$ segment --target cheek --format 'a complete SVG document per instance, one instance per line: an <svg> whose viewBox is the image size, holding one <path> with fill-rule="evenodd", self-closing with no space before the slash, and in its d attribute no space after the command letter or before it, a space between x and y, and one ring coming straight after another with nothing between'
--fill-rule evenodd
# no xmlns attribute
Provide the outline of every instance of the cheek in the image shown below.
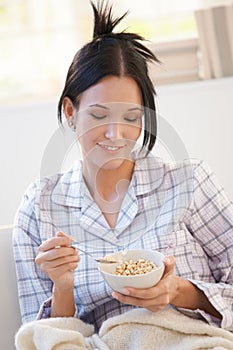
<svg viewBox="0 0 233 350"><path fill-rule="evenodd" d="M125 126L125 137L130 140L135 141L140 137L141 133L141 125L137 125L139 126Z"/></svg>
<svg viewBox="0 0 233 350"><path fill-rule="evenodd" d="M78 121L76 124L76 134L78 139L81 144L81 142L84 143L86 138L91 140L95 138L97 136L98 132L98 128L96 128L96 126L91 123L85 122L81 121L83 122Z"/></svg>
<svg viewBox="0 0 233 350"><path fill-rule="evenodd" d="M84 154L85 153L91 152L89 151L94 148L99 137L100 133L99 128L90 128L90 126L87 130L87 128L77 129L77 138L80 145Z"/></svg>
<svg viewBox="0 0 233 350"><path fill-rule="evenodd" d="M78 138L78 140L83 149L87 149L91 147L92 145L93 147L93 139L89 132L87 132L80 135L80 133L77 138Z"/></svg>

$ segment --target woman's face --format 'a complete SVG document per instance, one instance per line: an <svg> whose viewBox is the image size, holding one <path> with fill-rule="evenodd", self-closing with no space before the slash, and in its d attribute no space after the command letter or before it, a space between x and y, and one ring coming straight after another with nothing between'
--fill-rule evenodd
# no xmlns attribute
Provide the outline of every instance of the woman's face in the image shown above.
<svg viewBox="0 0 233 350"><path fill-rule="evenodd" d="M83 161L91 162L102 168L113 169L119 167L125 159L131 159L130 153L141 133L143 109L141 92L138 85L132 78L123 76L123 77L108 76L82 93L79 103L78 111L75 111L77 136L82 149L83 157Z"/></svg>

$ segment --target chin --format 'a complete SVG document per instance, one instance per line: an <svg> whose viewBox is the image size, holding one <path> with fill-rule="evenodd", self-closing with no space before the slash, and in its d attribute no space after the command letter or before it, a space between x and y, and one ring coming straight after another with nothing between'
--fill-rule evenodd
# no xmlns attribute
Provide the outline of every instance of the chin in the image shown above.
<svg viewBox="0 0 233 350"><path fill-rule="evenodd" d="M121 158L119 160L119 158L117 159L112 159L101 164L95 164L100 168L106 170L112 170L120 168L120 167L123 163L125 159Z"/></svg>

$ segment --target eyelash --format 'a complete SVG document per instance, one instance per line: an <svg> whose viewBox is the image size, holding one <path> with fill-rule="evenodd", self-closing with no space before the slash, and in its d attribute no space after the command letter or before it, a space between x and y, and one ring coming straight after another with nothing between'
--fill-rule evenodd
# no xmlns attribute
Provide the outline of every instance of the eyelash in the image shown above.
<svg viewBox="0 0 233 350"><path fill-rule="evenodd" d="M100 119L98 120L103 119L107 116L106 115L102 116L100 116L96 115L92 113L91 112L91 116L95 118L96 119Z"/></svg>
<svg viewBox="0 0 233 350"><path fill-rule="evenodd" d="M91 116L96 119L100 120L106 118L107 116L108 115L99 116L93 113L91 113ZM138 117L136 117L132 119L125 117L124 116L124 120L128 122L133 123L137 121Z"/></svg>
<svg viewBox="0 0 233 350"><path fill-rule="evenodd" d="M132 123L137 121L138 117L133 118L135 119L129 119L131 118L124 117L124 120L128 121L126 122L131 122Z"/></svg>

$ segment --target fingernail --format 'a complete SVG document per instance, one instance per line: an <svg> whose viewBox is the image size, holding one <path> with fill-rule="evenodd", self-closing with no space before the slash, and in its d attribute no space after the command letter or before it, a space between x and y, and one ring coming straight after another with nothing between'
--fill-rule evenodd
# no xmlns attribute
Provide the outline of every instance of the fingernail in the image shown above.
<svg viewBox="0 0 233 350"><path fill-rule="evenodd" d="M163 259L164 262L170 264L171 260L170 258L166 257Z"/></svg>
<svg viewBox="0 0 233 350"><path fill-rule="evenodd" d="M57 231L57 236L63 236L63 233L59 231L58 233Z"/></svg>
<svg viewBox="0 0 233 350"><path fill-rule="evenodd" d="M118 297L117 293L113 292L112 295L113 298L118 299Z"/></svg>
<svg viewBox="0 0 233 350"><path fill-rule="evenodd" d="M122 293L126 295L129 295L130 294L129 290L125 289L123 289Z"/></svg>

